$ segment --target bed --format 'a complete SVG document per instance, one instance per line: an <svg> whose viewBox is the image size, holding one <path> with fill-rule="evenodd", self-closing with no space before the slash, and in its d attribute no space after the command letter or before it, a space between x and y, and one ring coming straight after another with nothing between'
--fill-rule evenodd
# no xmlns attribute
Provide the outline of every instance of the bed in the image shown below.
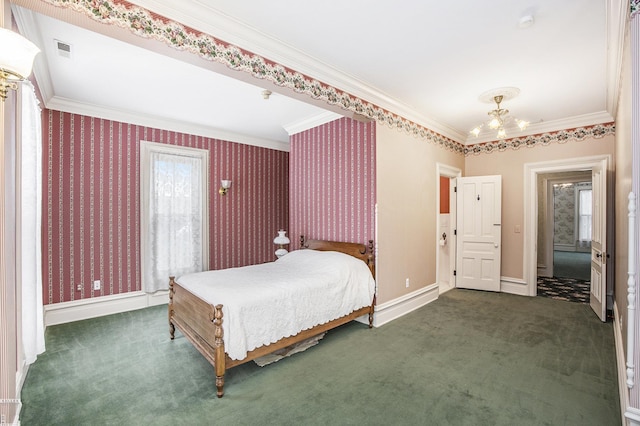
<svg viewBox="0 0 640 426"><path fill-rule="evenodd" d="M301 249L292 252L274 262L237 268L189 274L178 278L170 277L168 311L170 336L173 341L176 327L185 337L213 366L216 378L217 398L224 396L224 379L226 370L304 341L367 314L370 329L372 327L375 302L375 269L373 241L364 244L308 239L301 235L300 240ZM355 286L351 283L355 281L360 283Z"/></svg>

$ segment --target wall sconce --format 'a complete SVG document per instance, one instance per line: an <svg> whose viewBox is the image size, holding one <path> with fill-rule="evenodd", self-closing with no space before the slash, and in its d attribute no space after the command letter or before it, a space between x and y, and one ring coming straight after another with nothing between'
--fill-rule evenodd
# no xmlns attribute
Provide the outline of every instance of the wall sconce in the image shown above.
<svg viewBox="0 0 640 426"><path fill-rule="evenodd" d="M221 180L221 187L219 190L219 194L223 196L225 196L226 195L228 190L231 186L232 182L231 180Z"/></svg>
<svg viewBox="0 0 640 426"><path fill-rule="evenodd" d="M0 97L4 103L9 89L17 90L17 82L26 79L31 73L34 59L36 54L40 51L36 45L16 32L4 28L0 28L0 46L3 46L0 50Z"/></svg>
<svg viewBox="0 0 640 426"><path fill-rule="evenodd" d="M275 251L275 255L279 258L287 254L288 250L284 248L284 245L288 245L290 242L289 238L285 236L286 232L287 231L281 230L278 231L278 235L274 240L274 244L278 245L279 248Z"/></svg>

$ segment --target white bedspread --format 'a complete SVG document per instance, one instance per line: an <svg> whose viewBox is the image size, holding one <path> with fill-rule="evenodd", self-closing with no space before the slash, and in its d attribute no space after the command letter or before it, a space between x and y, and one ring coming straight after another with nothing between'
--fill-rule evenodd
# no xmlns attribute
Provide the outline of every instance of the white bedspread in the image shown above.
<svg viewBox="0 0 640 426"><path fill-rule="evenodd" d="M243 359L249 351L312 327L346 315L355 310L371 304L375 290L374 280L366 264L360 260L342 253L304 249L291 252L274 262L237 268L182 275L176 282L210 304L223 304L223 327L226 352L231 359Z"/></svg>

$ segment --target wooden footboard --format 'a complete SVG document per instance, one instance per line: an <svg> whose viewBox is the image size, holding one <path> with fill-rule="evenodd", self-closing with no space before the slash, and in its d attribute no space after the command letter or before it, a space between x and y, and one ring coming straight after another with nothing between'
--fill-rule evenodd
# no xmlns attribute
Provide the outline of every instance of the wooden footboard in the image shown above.
<svg viewBox="0 0 640 426"><path fill-rule="evenodd" d="M226 369L248 362L332 329L367 314L369 318L369 329L373 326L375 295L371 305L362 308L342 317L303 331L294 336L284 338L272 344L263 346L247 353L246 357L241 360L233 360L226 355L224 342L222 305L209 304L181 286L172 275L169 284L169 298L168 313L170 337L173 341L175 334L175 328L179 329L182 333L209 362L214 368L216 379L217 397L221 398L224 394L224 378ZM354 255L367 263L373 273L374 269L373 254L373 242L370 242L368 247L351 243L338 243L345 244L350 254ZM311 247L322 250L335 249L335 245L326 246L321 244L316 240L305 241L302 236L301 241L303 247Z"/></svg>
<svg viewBox="0 0 640 426"><path fill-rule="evenodd" d="M175 277L170 277L169 302L168 310L169 316L170 336L173 341L176 326L202 355L213 365L216 376L217 397L223 397L224 376L226 369L226 356L224 346L224 337L222 325L222 305L211 305L180 286L175 281Z"/></svg>

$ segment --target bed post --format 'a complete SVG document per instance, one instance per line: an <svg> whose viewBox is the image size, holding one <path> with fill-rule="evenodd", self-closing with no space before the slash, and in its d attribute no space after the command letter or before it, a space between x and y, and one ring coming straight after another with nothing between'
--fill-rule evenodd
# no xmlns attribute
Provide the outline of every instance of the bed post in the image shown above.
<svg viewBox="0 0 640 426"><path fill-rule="evenodd" d="M170 339L174 341L175 333L175 327L172 321L173 313L173 304L174 286L175 276L169 276L169 293L168 316L169 323Z"/></svg>
<svg viewBox="0 0 640 426"><path fill-rule="evenodd" d="M375 260L374 262L375 253L374 251L375 249L373 240L369 240L368 245L368 254L367 263L371 271L374 278L375 280Z"/></svg>
<svg viewBox="0 0 640 426"><path fill-rule="evenodd" d="M215 305L213 314L214 334L214 365L216 377L217 397L220 398L224 395L224 378L226 366L225 365L225 352L223 336L224 337L222 325L222 318L223 316L222 305Z"/></svg>

